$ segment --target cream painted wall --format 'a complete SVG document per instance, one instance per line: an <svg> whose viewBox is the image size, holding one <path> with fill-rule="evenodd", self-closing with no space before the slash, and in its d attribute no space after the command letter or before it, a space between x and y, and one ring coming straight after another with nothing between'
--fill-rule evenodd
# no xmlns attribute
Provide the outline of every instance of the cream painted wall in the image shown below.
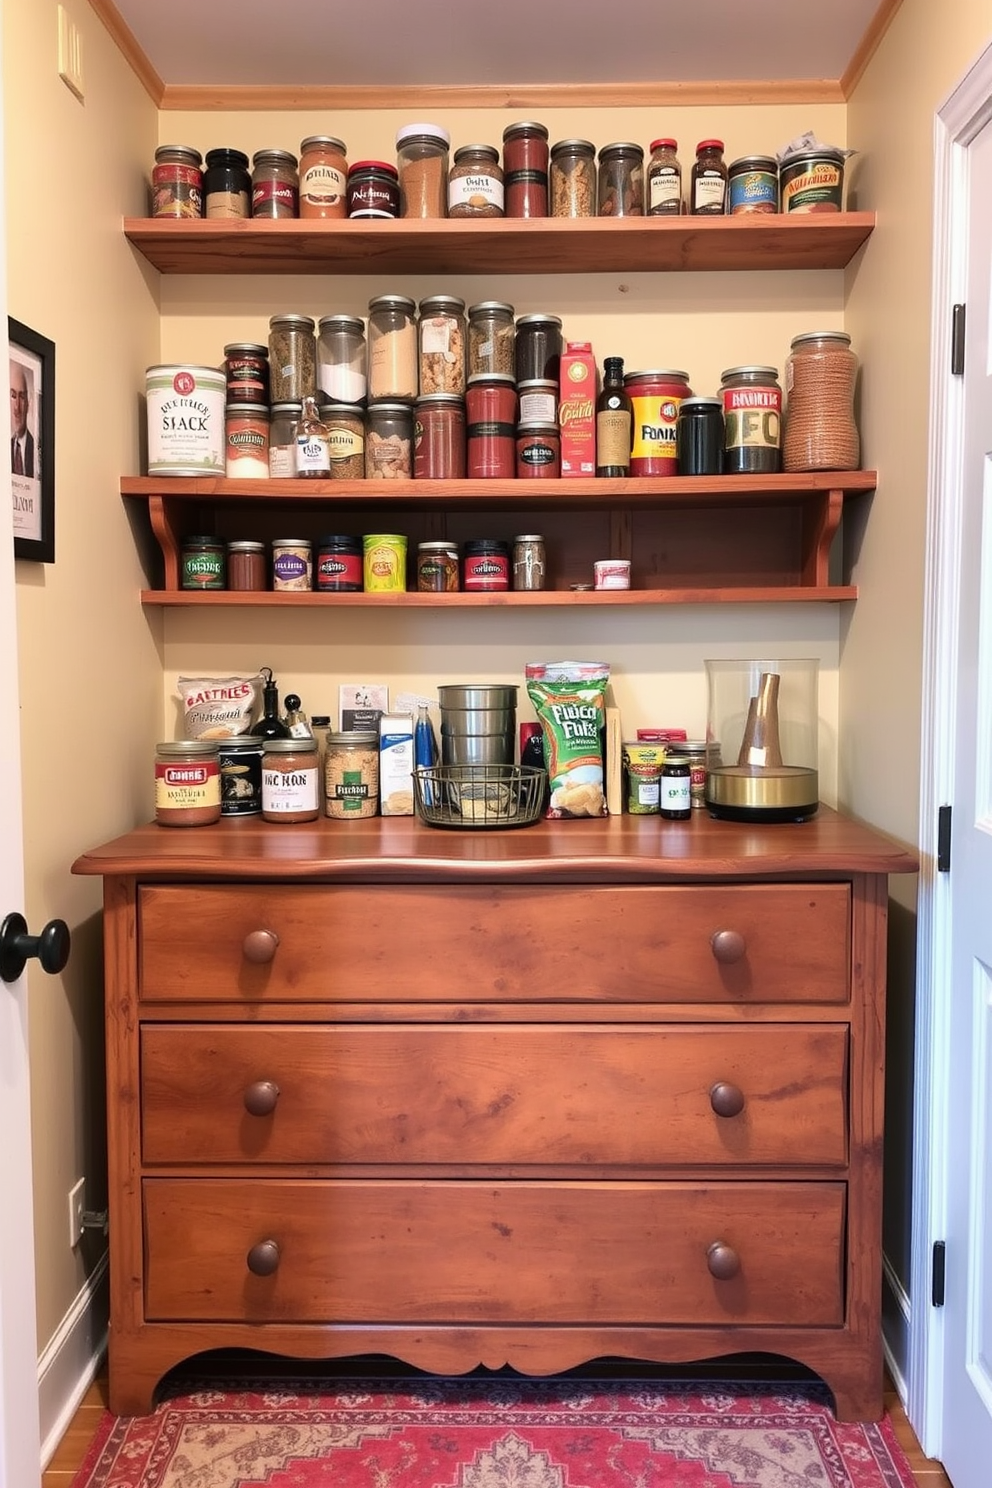
<svg viewBox="0 0 992 1488"><path fill-rule="evenodd" d="M821 662L821 787L826 801L836 798L837 671L840 607L799 605L663 610L464 612L454 627L444 615L422 610L396 616L368 611L238 614L168 611L165 620L164 728L179 731L175 686L178 674L214 675L272 666L284 692L298 690L308 710L335 713L339 681L376 680L431 695L439 681L520 681L525 660L579 654L609 660L626 731L647 724L680 724L699 737L706 723L705 656L812 655ZM791 337L802 330L843 325L845 284L839 272L765 274L474 276L163 278L163 358L217 364L227 340L267 340L269 315L290 310L318 316L338 312L365 315L371 295L391 291L419 298L443 290L472 302L490 297L508 300L520 314L549 311L563 317L565 338L591 341L597 357L622 354L628 367L684 367L697 393L714 392L724 367L755 361L783 368ZM836 144L847 139L843 106L805 107L638 109L541 111L552 139L580 135L600 145L619 138L648 143L662 132L676 134L687 173L697 139L717 134L725 140L728 156L774 150L807 129ZM346 140L351 158L395 158L395 129L409 118L401 113L163 115L158 123L161 142L235 146L249 152L273 144L296 151L306 133L331 132ZM454 146L477 139L500 143L503 128L518 114L463 111L443 116ZM520 718L533 716L522 689Z"/></svg>
<svg viewBox="0 0 992 1488"><path fill-rule="evenodd" d="M78 1176L87 1176L92 1206L105 1206L100 882L70 876L70 864L83 849L130 827L146 810L146 781L161 708L161 619L142 614L137 598L142 573L119 489L120 472L136 468L143 368L159 356L157 277L132 254L119 229L123 213L143 211L145 170L156 141L157 113L84 0L72 0L68 8L82 35L86 97L81 104L58 78L56 0L3 5L9 313L56 342L56 564L18 563L16 576L21 693L26 915L34 931L55 915L66 920L73 935L73 954L64 975L51 979L30 964L30 1032L39 1349L49 1344L106 1242L91 1236L75 1254L68 1245L67 1192Z"/></svg>

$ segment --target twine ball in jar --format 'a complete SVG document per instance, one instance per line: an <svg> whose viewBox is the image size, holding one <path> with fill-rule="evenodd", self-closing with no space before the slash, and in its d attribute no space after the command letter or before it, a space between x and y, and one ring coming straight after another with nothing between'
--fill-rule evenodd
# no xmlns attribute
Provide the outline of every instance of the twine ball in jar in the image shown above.
<svg viewBox="0 0 992 1488"><path fill-rule="evenodd" d="M793 338L786 366L787 401L782 450L783 469L787 472L858 469L860 456L860 440L854 412L854 400L859 361L851 348L851 337L842 331L805 333Z"/></svg>

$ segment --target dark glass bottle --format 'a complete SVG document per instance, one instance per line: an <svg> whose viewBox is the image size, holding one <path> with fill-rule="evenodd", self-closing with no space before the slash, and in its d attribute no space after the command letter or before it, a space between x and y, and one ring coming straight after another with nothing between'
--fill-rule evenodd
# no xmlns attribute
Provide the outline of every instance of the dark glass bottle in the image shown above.
<svg viewBox="0 0 992 1488"><path fill-rule="evenodd" d="M604 377L601 391L596 401L596 476L601 477L619 477L629 475L632 440L632 400L624 385L623 359L619 357L607 357L604 361Z"/></svg>
<svg viewBox="0 0 992 1488"><path fill-rule="evenodd" d="M268 739L291 737L290 731L279 715L279 698L278 687L269 668L261 668L265 681L263 688L263 715L250 731L252 736Z"/></svg>

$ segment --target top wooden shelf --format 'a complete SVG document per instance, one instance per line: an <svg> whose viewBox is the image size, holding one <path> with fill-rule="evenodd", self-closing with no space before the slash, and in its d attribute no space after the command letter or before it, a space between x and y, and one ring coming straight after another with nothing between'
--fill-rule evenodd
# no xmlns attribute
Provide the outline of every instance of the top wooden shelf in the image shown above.
<svg viewBox="0 0 992 1488"><path fill-rule="evenodd" d="M874 212L835 214L751 215L717 218L542 219L450 220L228 220L124 219L125 236L153 266L167 274L378 273L545 273L727 271L845 268L876 226Z"/></svg>

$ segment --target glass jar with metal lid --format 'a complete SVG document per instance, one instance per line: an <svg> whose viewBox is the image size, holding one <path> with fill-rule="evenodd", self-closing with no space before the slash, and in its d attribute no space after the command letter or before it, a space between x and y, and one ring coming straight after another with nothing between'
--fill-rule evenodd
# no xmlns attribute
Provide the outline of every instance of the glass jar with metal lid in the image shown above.
<svg viewBox="0 0 992 1488"><path fill-rule="evenodd" d="M586 218L595 216L597 211L597 180L595 147L591 142L581 139L566 139L556 143L550 151L550 213L552 217Z"/></svg>
<svg viewBox="0 0 992 1488"><path fill-rule="evenodd" d="M203 181L204 214L208 218L249 218L251 214L251 181L248 156L237 149L220 148L207 151Z"/></svg>
<svg viewBox="0 0 992 1488"><path fill-rule="evenodd" d="M506 127L503 132L503 162L505 193L506 216L523 218L548 216L549 131L543 124L532 121L521 121Z"/></svg>
<svg viewBox="0 0 992 1488"><path fill-rule="evenodd" d="M418 330L419 348L419 388L421 395L436 393L464 395L466 382L466 338L465 302L453 296L438 293L420 301Z"/></svg>
<svg viewBox="0 0 992 1488"><path fill-rule="evenodd" d="M776 367L750 364L728 369L721 374L721 395L723 406L725 430L723 469L725 473L738 474L752 473L765 474L778 472L781 468L781 426L782 394Z"/></svg>
<svg viewBox="0 0 992 1488"><path fill-rule="evenodd" d="M344 732L329 732L327 736L324 771L325 810L327 817L339 820L361 819L375 816L377 812L379 787L379 739L374 731L355 730Z"/></svg>
<svg viewBox="0 0 992 1488"><path fill-rule="evenodd" d="M520 316L517 320L515 339L515 376L518 383L530 380L550 379L557 381L559 377L562 346L562 321L558 316L537 313Z"/></svg>
<svg viewBox="0 0 992 1488"><path fill-rule="evenodd" d="M858 359L851 347L851 336L841 331L819 331L806 333L793 338L786 366L787 403L783 447L783 468L788 471L857 469L860 457L859 435L854 412L854 400L858 371Z"/></svg>
<svg viewBox="0 0 992 1488"><path fill-rule="evenodd" d="M412 477L413 410L412 403L396 400L369 403L366 414L365 473L367 480L408 479Z"/></svg>
<svg viewBox="0 0 992 1488"><path fill-rule="evenodd" d="M294 537L272 540L272 590L293 592L310 590L312 574L312 543L310 539Z"/></svg>
<svg viewBox="0 0 992 1488"><path fill-rule="evenodd" d="M270 478L294 478L296 473L296 426L302 412L302 402L275 402L271 407L268 460Z"/></svg>
<svg viewBox="0 0 992 1488"><path fill-rule="evenodd" d="M326 429L331 479L360 480L365 478L364 452L365 448L365 411L360 405L341 403L322 403L318 407L319 416Z"/></svg>
<svg viewBox="0 0 992 1488"><path fill-rule="evenodd" d="M412 123L397 130L396 141L400 196L400 217L422 219L445 218L447 210L447 187L450 134L443 127L430 123Z"/></svg>
<svg viewBox="0 0 992 1488"><path fill-rule="evenodd" d="M418 341L415 321L416 305L414 300L398 294L385 294L373 298L369 303L368 340L368 395L371 400L414 400L418 393Z"/></svg>
<svg viewBox="0 0 992 1488"><path fill-rule="evenodd" d="M391 163L373 160L357 161L349 167L347 187L348 218L365 219L394 219L399 217L399 184L397 168Z"/></svg>
<svg viewBox="0 0 992 1488"><path fill-rule="evenodd" d="M598 215L611 217L628 216L642 216L644 212L644 151L641 145L630 142L616 142L605 146L599 151L598 190Z"/></svg>
<svg viewBox="0 0 992 1488"><path fill-rule="evenodd" d="M247 404L252 403L268 406L270 402L269 355L267 346L253 343L230 343L224 347L227 403Z"/></svg>
<svg viewBox="0 0 992 1488"><path fill-rule="evenodd" d="M301 143L299 169L299 214L301 218L333 219L346 217L347 212L347 184L348 168L345 143L336 137L321 135L306 137Z"/></svg>
<svg viewBox="0 0 992 1488"><path fill-rule="evenodd" d="M492 373L514 376L514 307L508 303L496 301L484 301L468 307L468 374L473 375Z"/></svg>
<svg viewBox="0 0 992 1488"><path fill-rule="evenodd" d="M261 541L249 540L235 540L227 543L227 567L228 587L230 591L251 592L265 591L267 587L267 565L265 545Z"/></svg>
<svg viewBox="0 0 992 1488"><path fill-rule="evenodd" d="M299 211L299 178L297 157L290 151L279 149L263 149L253 155L251 217L268 219L297 218Z"/></svg>
<svg viewBox="0 0 992 1488"><path fill-rule="evenodd" d="M221 814L221 788L218 745L214 740L197 739L161 742L157 745L154 770L155 786L155 821L162 825L181 827L207 825L219 821Z"/></svg>
<svg viewBox="0 0 992 1488"><path fill-rule="evenodd" d="M222 540L216 537L204 535L189 535L182 540L180 560L180 587L185 590L223 590L226 586L225 563L225 546Z"/></svg>
<svg viewBox="0 0 992 1488"><path fill-rule="evenodd" d="M264 741L262 763L262 820L293 824L314 820L319 816L320 800L320 765L316 742L312 739L294 738L269 738Z"/></svg>
<svg viewBox="0 0 992 1488"><path fill-rule="evenodd" d="M202 171L202 158L200 152L189 146L163 145L156 148L151 180L151 214L153 218L179 218L192 219L201 217L203 212Z"/></svg>
<svg viewBox="0 0 992 1488"><path fill-rule="evenodd" d="M687 756L673 753L667 755L661 767L659 802L659 814L666 820L687 821L691 818L692 803L691 796L691 767Z"/></svg>
<svg viewBox="0 0 992 1488"><path fill-rule="evenodd" d="M317 388L331 401L353 404L364 402L367 392L366 359L367 355L364 324L360 318L344 314L335 314L320 318L318 325L317 366Z"/></svg>
<svg viewBox="0 0 992 1488"><path fill-rule="evenodd" d="M421 592L457 592L459 588L459 558L457 545L449 540L420 542L417 549L417 589Z"/></svg>
<svg viewBox="0 0 992 1488"><path fill-rule="evenodd" d="M269 349L271 398L273 403L298 402L316 393L316 341L314 320L307 316L295 313L284 313L270 317Z"/></svg>
<svg viewBox="0 0 992 1488"><path fill-rule="evenodd" d="M448 216L454 218L479 218L502 217L504 213L504 187L503 172L499 163L499 152L495 146L480 144L469 144L456 149L448 177Z"/></svg>

